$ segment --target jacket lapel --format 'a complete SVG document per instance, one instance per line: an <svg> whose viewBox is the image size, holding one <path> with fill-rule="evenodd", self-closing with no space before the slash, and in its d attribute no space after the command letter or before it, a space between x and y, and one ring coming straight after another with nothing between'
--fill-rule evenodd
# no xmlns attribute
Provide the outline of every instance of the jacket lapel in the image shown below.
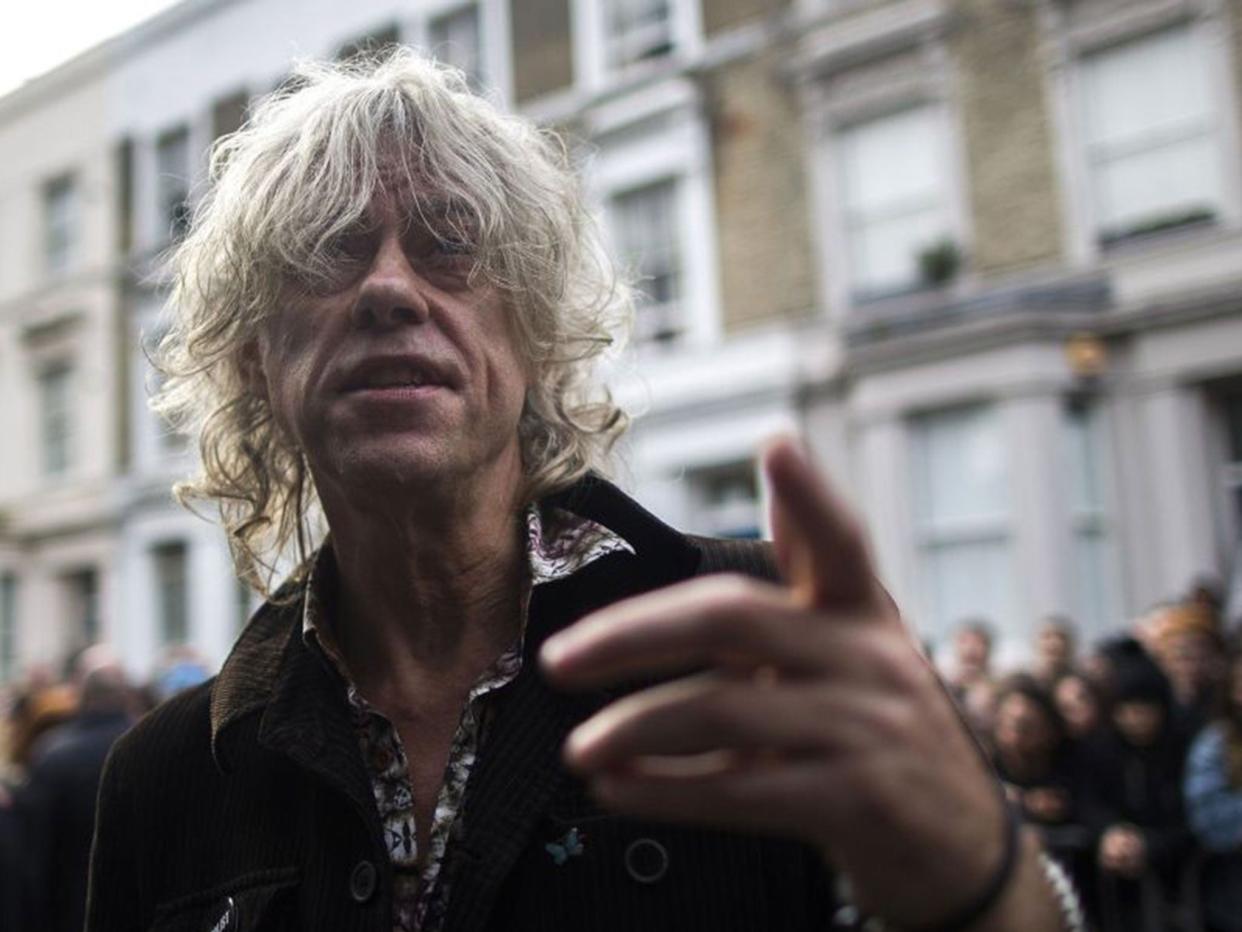
<svg viewBox="0 0 1242 932"><path fill-rule="evenodd" d="M599 559L571 577L536 587L532 595L522 670L513 683L498 693L496 711L467 788L457 839L445 867L450 897L444 928L456 932L479 932L487 926L496 898L513 865L531 842L534 829L567 776L561 764L561 747L570 730L617 695L614 691L572 695L555 692L538 671L538 650L547 637L597 608L692 575L700 555L685 539L658 522L607 483L591 479L589 487L575 486L570 508L623 536L635 549L637 554L615 553Z"/></svg>

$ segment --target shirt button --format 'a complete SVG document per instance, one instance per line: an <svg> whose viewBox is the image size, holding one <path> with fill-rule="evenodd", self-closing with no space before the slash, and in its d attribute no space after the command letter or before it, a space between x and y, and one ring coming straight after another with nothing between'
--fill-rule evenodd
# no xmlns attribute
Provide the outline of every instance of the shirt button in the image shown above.
<svg viewBox="0 0 1242 932"><path fill-rule="evenodd" d="M669 854L664 845L652 838L640 838L629 845L625 851L624 860L627 871L632 879L641 884L653 884L664 878L669 866Z"/></svg>
<svg viewBox="0 0 1242 932"><path fill-rule="evenodd" d="M371 862L364 860L357 863L351 874L350 881L350 893L353 900L360 904L368 902L374 894L377 886L377 870Z"/></svg>

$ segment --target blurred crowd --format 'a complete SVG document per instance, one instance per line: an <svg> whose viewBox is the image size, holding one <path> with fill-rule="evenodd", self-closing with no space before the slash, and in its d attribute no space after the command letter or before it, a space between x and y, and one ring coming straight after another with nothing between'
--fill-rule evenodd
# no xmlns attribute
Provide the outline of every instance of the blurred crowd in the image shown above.
<svg viewBox="0 0 1242 932"><path fill-rule="evenodd" d="M966 621L955 633L943 671L946 683L995 764L1013 803L1077 882L1093 927L1101 932L1242 931L1242 638L1225 625L1216 589L1202 584L1185 597L1157 608L1125 632L1083 647L1069 618L1047 618L1038 629L1029 668L1000 675L993 660L993 633L986 621ZM81 930L99 773L111 744L135 720L164 699L207 678L206 664L185 648L171 652L150 684L133 685L109 648L98 644L75 654L58 677L49 667L32 668L0 701L0 930Z"/></svg>
<svg viewBox="0 0 1242 932"><path fill-rule="evenodd" d="M0 932L82 932L90 849L94 826L96 797L102 765L113 742L139 717L175 693L206 680L208 667L188 648L173 649L149 684L133 684L109 646L95 645L76 652L59 672L47 666L34 666L10 689L0 693L0 842Z"/></svg>
<svg viewBox="0 0 1242 932"><path fill-rule="evenodd" d="M989 753L1013 804L1043 834L1047 848L1074 877L1093 927L1104 932L1162 932L1166 930L1242 932L1242 642L1224 622L1218 590L1205 583L1134 622L1129 630L1080 650L1072 621L1057 617L1045 619L1037 631L1030 668L998 677L992 667L992 632L984 621L965 622L956 633L944 674L951 691Z"/></svg>

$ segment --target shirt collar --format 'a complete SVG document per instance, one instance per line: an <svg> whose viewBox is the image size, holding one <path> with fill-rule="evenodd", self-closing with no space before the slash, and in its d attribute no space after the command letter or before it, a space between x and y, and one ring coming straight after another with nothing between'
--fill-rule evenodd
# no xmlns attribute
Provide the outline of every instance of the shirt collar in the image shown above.
<svg viewBox="0 0 1242 932"><path fill-rule="evenodd" d="M531 588L572 576L600 558L616 552L636 553L629 542L601 524L562 508L550 507L545 511L532 504L524 513L526 556ZM302 635L305 642L316 641L343 673L343 661L334 647L329 624L325 624L325 611L332 600L325 585L334 569L330 538L320 548L314 559L306 581L302 603Z"/></svg>

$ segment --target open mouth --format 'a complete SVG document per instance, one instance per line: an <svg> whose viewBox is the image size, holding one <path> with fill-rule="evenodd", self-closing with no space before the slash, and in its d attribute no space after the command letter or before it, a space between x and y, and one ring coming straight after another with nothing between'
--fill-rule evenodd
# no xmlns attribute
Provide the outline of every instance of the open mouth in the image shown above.
<svg viewBox="0 0 1242 932"><path fill-rule="evenodd" d="M405 360L377 361L358 367L346 381L344 388L345 393L374 392L394 392L448 387L448 380L432 365L417 361Z"/></svg>

